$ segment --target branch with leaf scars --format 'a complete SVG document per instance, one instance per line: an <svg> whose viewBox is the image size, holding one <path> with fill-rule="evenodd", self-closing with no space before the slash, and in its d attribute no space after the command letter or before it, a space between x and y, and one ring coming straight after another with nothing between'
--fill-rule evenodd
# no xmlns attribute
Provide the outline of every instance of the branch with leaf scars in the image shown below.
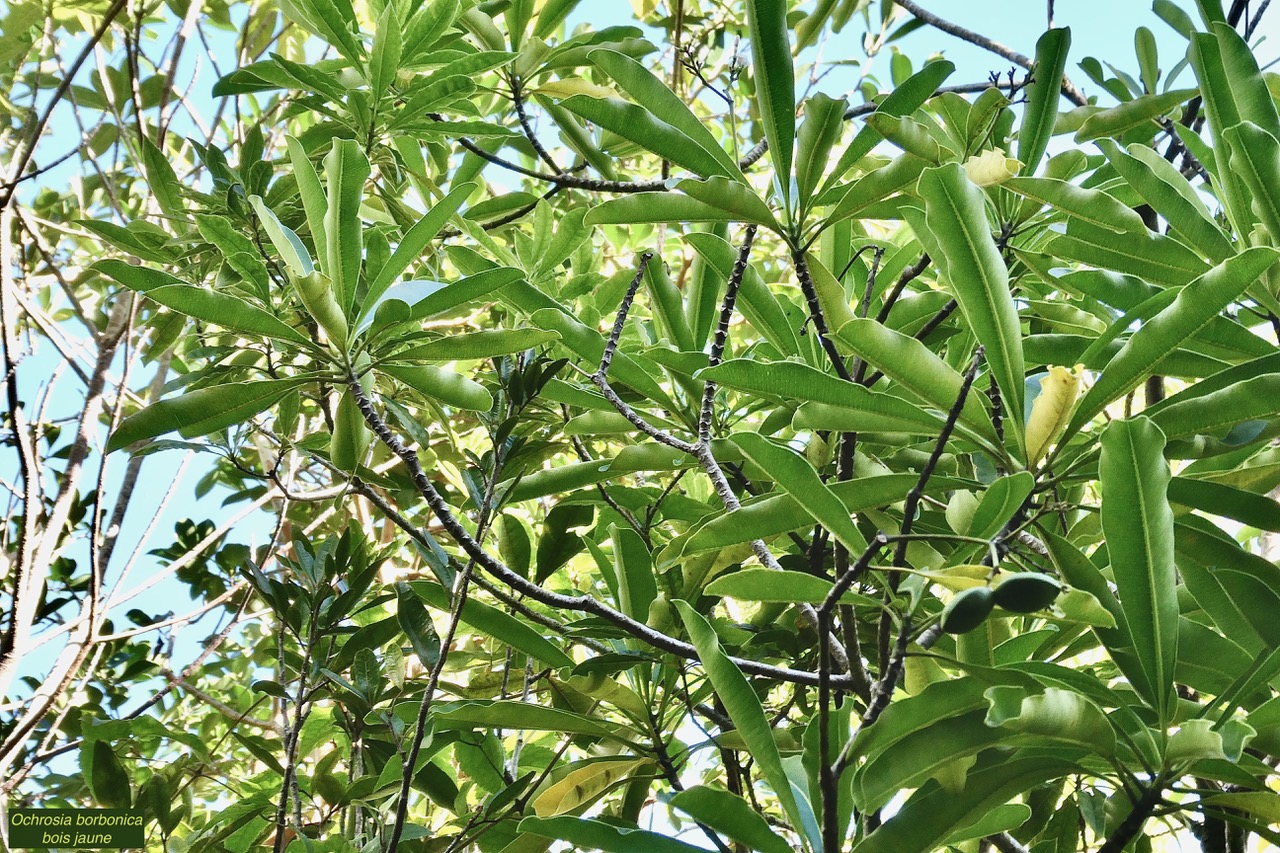
<svg viewBox="0 0 1280 853"><path fill-rule="evenodd" d="M699 660L697 650L690 644L665 634L629 617L588 595L567 595L550 591L529 580L486 551L459 520L427 475L416 452L405 445L376 411L372 401L354 378L347 386L367 424L382 443L404 463L414 486L452 540L484 570L515 591L552 608L595 615L651 646L689 660ZM754 660L730 657L743 673L799 684L817 685L817 673L769 665ZM848 689L852 686L847 677L833 677L833 688Z"/></svg>
<svg viewBox="0 0 1280 853"><path fill-rule="evenodd" d="M610 335L606 343L599 368L591 377L593 382L614 408L645 434L666 445L694 456L708 477L726 509L734 513L741 505L719 462L715 457L710 444L710 418L705 392L699 426L699 440L695 443L687 442L651 425L615 393L607 380L607 374L644 272L644 268L653 255L647 252L641 255L639 268L621 304ZM727 285L726 299L736 294L746 273L755 227L748 226L747 235L730 276L738 280ZM755 539L750 543L753 553L765 568L782 572L782 567L762 539ZM798 604L801 625L818 628L817 614L811 604ZM849 660L842 646L838 646L834 656L842 672L850 672ZM722 305L720 317L727 341L727 324L732 315L732 301L726 306ZM713 402L715 392L713 387L710 392ZM704 418L707 425L705 432L702 425Z"/></svg>
<svg viewBox="0 0 1280 853"><path fill-rule="evenodd" d="M903 508L903 519L893 557L892 565L899 568L906 567L906 551L920 501L959 418L984 357L984 347L977 346L972 361L928 460L922 468L916 483L908 493ZM902 669L912 620L909 614L903 617L893 653L875 686L871 703L863 717L863 725L869 725L874 722L887 706L895 683ZM881 636L887 636L889 614L886 609L881 618ZM899 574L893 573L890 579L890 590L897 592ZM887 655L882 653L881 661L885 660Z"/></svg>

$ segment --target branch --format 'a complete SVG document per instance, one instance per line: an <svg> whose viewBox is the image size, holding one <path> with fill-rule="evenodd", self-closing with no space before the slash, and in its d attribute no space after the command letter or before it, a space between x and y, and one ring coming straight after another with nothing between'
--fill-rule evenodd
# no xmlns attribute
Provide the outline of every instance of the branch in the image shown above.
<svg viewBox="0 0 1280 853"><path fill-rule="evenodd" d="M898 5L918 19L931 26L1002 57L1028 70L1033 70L1034 64L1032 59L1002 44L973 31L942 18L918 5L914 0L892 0ZM1086 106L1088 101L1075 85L1064 75L1061 86L1063 95L1078 106Z"/></svg>

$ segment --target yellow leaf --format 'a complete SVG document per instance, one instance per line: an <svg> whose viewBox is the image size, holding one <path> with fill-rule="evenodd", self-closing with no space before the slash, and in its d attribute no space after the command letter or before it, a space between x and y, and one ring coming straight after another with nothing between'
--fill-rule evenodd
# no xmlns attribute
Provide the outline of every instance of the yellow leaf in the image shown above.
<svg viewBox="0 0 1280 853"><path fill-rule="evenodd" d="M635 759L594 761L572 770L563 778L538 795L531 804L536 815L543 816L553 816L568 813L580 806L593 802L613 786L631 775L641 767L651 763L649 759Z"/></svg>
<svg viewBox="0 0 1280 853"><path fill-rule="evenodd" d="M1052 443L1062 434L1073 412L1080 388L1080 377L1083 371L1083 365L1077 365L1073 371L1061 366L1050 366L1048 375L1041 379L1041 390L1034 402L1026 430L1026 443L1029 466L1034 466L1044 455Z"/></svg>
<svg viewBox="0 0 1280 853"><path fill-rule="evenodd" d="M534 92L538 94L557 99L564 99L576 95L586 95L596 99L621 98L618 92L611 88L593 83L582 78L577 77L550 81L540 86Z"/></svg>

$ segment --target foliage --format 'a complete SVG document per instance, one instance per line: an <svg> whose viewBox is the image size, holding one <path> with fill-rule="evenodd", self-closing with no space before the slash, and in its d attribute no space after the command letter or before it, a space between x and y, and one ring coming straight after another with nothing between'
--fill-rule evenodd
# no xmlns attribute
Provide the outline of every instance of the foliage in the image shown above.
<svg viewBox="0 0 1280 853"><path fill-rule="evenodd" d="M1143 850L1162 832L1193 832L1205 850L1242 850L1251 833L1278 845L1274 763L1280 755L1280 569L1260 553L1279 529L1280 427L1280 84L1260 70L1249 41L1266 4L1197 2L1198 19L1165 0L1154 8L1187 42L1186 74L1162 78L1150 32L1137 34L1137 78L1090 57L1077 64L1105 96L1087 100L1068 77L1071 31L1048 29L1030 60L905 2L634 2L634 24L592 27L576 0L292 0L288 4L11 7L5 20L4 332L9 424L16 456L0 686L7 692L31 638L63 629L72 640L27 713L5 707L2 764L26 800L145 808L157 848L177 850L674 850ZM276 527L266 546L226 541L238 522L185 522L160 557L200 604L223 619L205 654L177 675L150 662L145 635L171 623L138 610L139 631L118 631L110 552L144 460L176 450L209 461L195 494L228 486L228 502L269 510ZM18 392L21 338L51 340L78 321L95 356L73 442L62 450L57 420ZM15 193L62 98L87 120L80 156L98 171L72 192ZM864 76L844 99L795 83L816 42L862 29L867 54L893 49L890 80ZM993 49L1025 71L957 85L941 57L916 67L890 44L928 23ZM205 124L173 83L188 28L236 38L238 61L211 86L217 113ZM64 35L122 57L85 87L51 45ZM113 517L83 469L129 460ZM143 72L140 33L172 33L169 71ZM171 130L178 103L209 130L202 141ZM62 82L38 121L13 105ZM160 368L139 392L117 361ZM51 759L78 752L81 777L53 772ZM89 571L64 555L87 540ZM122 711L130 691L159 695Z"/></svg>

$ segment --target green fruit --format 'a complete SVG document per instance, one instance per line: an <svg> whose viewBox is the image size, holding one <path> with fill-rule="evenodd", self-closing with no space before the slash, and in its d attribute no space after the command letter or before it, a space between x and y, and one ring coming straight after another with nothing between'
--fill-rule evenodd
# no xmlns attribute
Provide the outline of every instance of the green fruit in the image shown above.
<svg viewBox="0 0 1280 853"><path fill-rule="evenodd" d="M336 410L330 445L330 461L338 468L344 471L353 471L364 458L372 437L372 433L367 426L354 398L349 392L343 392Z"/></svg>
<svg viewBox="0 0 1280 853"><path fill-rule="evenodd" d="M995 603L1006 610L1017 613L1029 613L1040 610L1052 604L1062 590L1062 584L1050 576L1033 572L1008 574L995 589L993 595Z"/></svg>
<svg viewBox="0 0 1280 853"><path fill-rule="evenodd" d="M987 586L966 589L955 596L944 610L941 619L941 628L948 633L959 634L973 630L985 620L992 610L994 605L993 594Z"/></svg>

